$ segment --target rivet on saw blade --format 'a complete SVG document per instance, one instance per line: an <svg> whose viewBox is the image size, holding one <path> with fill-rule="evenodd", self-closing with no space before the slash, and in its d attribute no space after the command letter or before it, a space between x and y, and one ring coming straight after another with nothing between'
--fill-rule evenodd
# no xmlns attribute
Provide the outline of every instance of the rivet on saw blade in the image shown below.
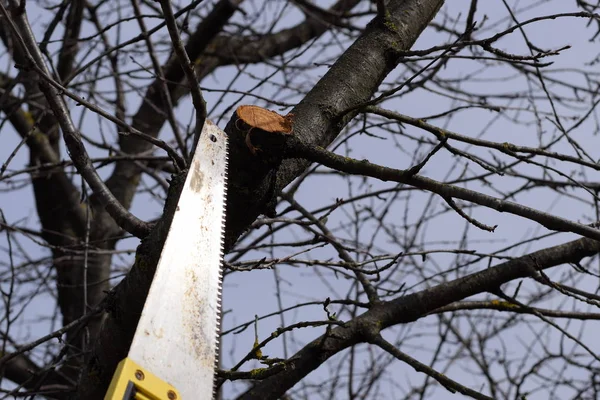
<svg viewBox="0 0 600 400"><path fill-rule="evenodd" d="M143 381L145 377L143 372L140 370L136 370L135 375L136 378L141 381L142 379Z"/></svg>

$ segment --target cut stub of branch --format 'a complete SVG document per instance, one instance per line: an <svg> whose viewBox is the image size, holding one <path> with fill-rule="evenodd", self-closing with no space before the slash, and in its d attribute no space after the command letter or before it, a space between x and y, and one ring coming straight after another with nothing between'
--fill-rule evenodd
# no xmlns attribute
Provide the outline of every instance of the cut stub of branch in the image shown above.
<svg viewBox="0 0 600 400"><path fill-rule="evenodd" d="M258 128L267 132L275 133L276 132L284 134L291 134L292 130L292 122L293 114L289 114L283 116L274 111L268 110L258 106L252 105L241 105L236 111L239 119L240 119L249 126Z"/></svg>
<svg viewBox="0 0 600 400"><path fill-rule="evenodd" d="M245 134L245 143L252 154L256 155L258 151L262 151L262 146L270 147L273 145L277 146L281 140L277 140L277 136L291 135L293 130L293 114L290 113L284 116L270 110L265 109L261 107L252 105L242 105L237 108L236 113L238 119L236 122L236 127ZM269 133L278 135L268 135ZM253 140L251 141L251 133Z"/></svg>
<svg viewBox="0 0 600 400"><path fill-rule="evenodd" d="M277 171L285 154L292 131L292 113L284 116L257 106L244 105L237 108L224 130L229 138L229 159L227 208L225 245L229 248L259 213L274 217L278 191L276 189ZM261 151L257 152L258 145Z"/></svg>

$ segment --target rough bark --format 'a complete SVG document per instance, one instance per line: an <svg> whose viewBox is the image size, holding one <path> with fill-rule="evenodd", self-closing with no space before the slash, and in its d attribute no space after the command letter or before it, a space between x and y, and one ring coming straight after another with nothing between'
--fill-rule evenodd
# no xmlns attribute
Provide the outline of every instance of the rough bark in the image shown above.
<svg viewBox="0 0 600 400"><path fill-rule="evenodd" d="M294 116L293 135L304 142L327 147L355 114L339 115L344 111L368 101L377 90L382 81L397 65L401 52L409 49L442 5L444 0L414 1L392 1L387 6L388 14L385 19L375 18L369 25L362 36L348 49L298 105L291 112ZM228 203L228 216L227 241L230 245L256 218L259 214L268 210L270 200L256 194L251 201L231 197ZM305 170L309 164L306 160L297 159L284 160L277 169L275 178L270 171L262 177L252 176L253 181L260 181L254 186L262 193L277 193ZM231 193L236 193L241 190L254 193L254 188L242 180L239 185L233 180ZM238 202L244 202L244 208L237 207ZM257 160L246 161L251 165Z"/></svg>

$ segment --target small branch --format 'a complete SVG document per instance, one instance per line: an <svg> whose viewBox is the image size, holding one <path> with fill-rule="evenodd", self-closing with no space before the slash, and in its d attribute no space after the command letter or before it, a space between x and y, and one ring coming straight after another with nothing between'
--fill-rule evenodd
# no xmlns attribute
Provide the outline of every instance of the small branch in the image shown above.
<svg viewBox="0 0 600 400"><path fill-rule="evenodd" d="M377 335L370 340L371 343L376 345L399 360L406 363L415 369L416 371L424 373L434 379L452 393L458 392L465 395L476 399L487 400L493 400L492 398L462 385L457 382L438 372L434 369L424 364L402 352L393 345L384 339L381 335Z"/></svg>
<svg viewBox="0 0 600 400"><path fill-rule="evenodd" d="M597 352L592 349L584 343L578 338L567 331L567 330L556 323L550 320L536 310L522 303L514 298L507 295L500 289L499 289L494 292L497 296L514 305L525 309L530 312L541 320L553 327L562 334L576 343L580 346L592 357L597 361L600 361L600 357Z"/></svg>
<svg viewBox="0 0 600 400"><path fill-rule="evenodd" d="M341 259L352 266L356 265L355 261L348 252L336 239L331 231L326 227L324 223L295 201L292 196L282 191L281 197L291 204L290 205L317 226L322 232L324 237L336 250ZM369 304L376 304L380 303L380 300L375 289L371 283L363 273L354 269L355 274L362 286L369 300Z"/></svg>
<svg viewBox="0 0 600 400"><path fill-rule="evenodd" d="M475 191L438 181L418 175L414 175L408 170L402 170L386 167L371 163L367 160L358 160L338 155L319 146L303 143L296 137L292 136L288 138L287 158L300 158L319 163L330 168L350 174L367 176L384 181L391 181L406 184L436 193L444 198L456 198L468 201L498 211L520 216L539 223L548 229L563 232L572 232L593 239L600 240L600 230L556 216L516 203L504 200Z"/></svg>
<svg viewBox="0 0 600 400"><path fill-rule="evenodd" d="M391 326L409 323L461 300L480 293L489 292L512 280L536 275L539 270L546 269L562 264L577 262L583 258L597 254L600 250L600 242L584 238L534 252L454 280L410 294L401 296L391 301L374 307L350 321L309 343L288 360L291 365L280 373L261 382L238 398L239 400L258 399L264 398L264 393L275 394L274 398L281 395L295 383L314 370L330 357L357 343L373 339L379 333L372 328L383 330Z"/></svg>
<svg viewBox="0 0 600 400"><path fill-rule="evenodd" d="M454 201L451 197L443 197L447 204L462 217L470 223L479 228L486 231L494 232L498 225L490 226L486 225L469 216L463 211L460 208Z"/></svg>
<svg viewBox="0 0 600 400"><path fill-rule="evenodd" d="M196 122L194 144L194 149L199 138L207 116L206 103L199 88L194 66L191 62L186 51L179 34L175 18L169 0L160 0L160 4L165 18L165 20L174 49L175 53L184 72L190 89L193 103L196 113Z"/></svg>
<svg viewBox="0 0 600 400"><path fill-rule="evenodd" d="M544 148L521 146L506 142L502 143L490 141L474 137L459 134L436 126L428 123L424 119L411 117L389 110L373 106L364 107L364 111L378 115L417 127L433 134L438 140L451 139L476 146L489 148L497 150L505 154L512 155L511 153L523 153L542 156L557 160L564 161L584 166L599 171L600 169L600 164L584 160L580 158L546 150ZM438 116L429 116L428 119L436 118Z"/></svg>
<svg viewBox="0 0 600 400"><path fill-rule="evenodd" d="M261 380L274 375L280 372L286 368L286 364L283 362L277 363L271 367L267 368L257 368L250 371L229 371L231 370L223 371L218 371L219 379L231 381L243 379Z"/></svg>
<svg viewBox="0 0 600 400"><path fill-rule="evenodd" d="M144 39L153 68L162 98L166 115L176 141L184 158L188 158L187 149L185 145L184 139L180 132L175 118L173 104L163 72L155 51L153 43L148 34L148 30L145 23L137 0L133 0L132 3L133 9L139 26L141 31L144 35Z"/></svg>
<svg viewBox="0 0 600 400"><path fill-rule="evenodd" d="M434 148L424 159L424 160L409 169L408 172L413 175L414 175L418 174L421 170L432 157L434 155L443 147L444 147L447 141L447 138L442 138L442 139Z"/></svg>
<svg viewBox="0 0 600 400"><path fill-rule="evenodd" d="M71 119L69 111L57 90L50 82L55 82L50 76L45 65L42 55L32 31L25 11L17 13L13 19L4 5L0 2L0 12L14 32L16 38L23 49L29 65L41 78L39 85L63 132L64 139L71 158L78 171L90 187L99 198L107 211L120 227L138 237L145 237L151 228L150 224L137 218L126 209L118 201L102 180L93 166L81 139L81 135L76 129Z"/></svg>
<svg viewBox="0 0 600 400"><path fill-rule="evenodd" d="M18 350L0 357L0 370L10 361L16 357L39 346L40 345L54 338L60 338L68 331L76 327L84 324L89 320L104 310L105 306L102 304L97 306L82 316L59 329L34 341L22 346L19 346Z"/></svg>
<svg viewBox="0 0 600 400"><path fill-rule="evenodd" d="M246 362L256 358L256 351L264 348L269 343L283 334L294 330L303 328L325 326L329 327L336 326L344 326L344 322L333 320L329 320L325 321L305 321L297 323L284 327L278 328L260 343L256 343L248 353L233 367L229 371L225 371L223 378L227 379L226 374L230 372L235 372ZM218 386L223 383L221 381Z"/></svg>
<svg viewBox="0 0 600 400"><path fill-rule="evenodd" d="M119 132L122 135L132 135L140 138L162 149L166 152L176 168L176 172L184 169L188 166L185 161L174 149L161 139L156 138L152 136L136 130Z"/></svg>
<svg viewBox="0 0 600 400"><path fill-rule="evenodd" d="M550 309L534 308L533 307L525 308L520 307L511 302L495 300L489 301L459 301L437 309L430 312L428 315L447 313L451 313L459 311L484 310L494 310L502 312L508 312L518 314L529 314L533 315L534 311L547 317L568 319L581 320L600 320L600 313L571 311L562 311Z"/></svg>

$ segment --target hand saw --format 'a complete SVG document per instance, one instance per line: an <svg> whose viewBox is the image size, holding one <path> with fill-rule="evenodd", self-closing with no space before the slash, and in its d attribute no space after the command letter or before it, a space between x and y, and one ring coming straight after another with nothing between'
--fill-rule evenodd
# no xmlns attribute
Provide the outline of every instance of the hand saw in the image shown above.
<svg viewBox="0 0 600 400"><path fill-rule="evenodd" d="M221 265L223 254L223 243L227 174L227 135L207 119L200 136L158 264L128 355L118 366L105 399L199 400L212 399L214 390L214 375L217 357L221 299Z"/></svg>

